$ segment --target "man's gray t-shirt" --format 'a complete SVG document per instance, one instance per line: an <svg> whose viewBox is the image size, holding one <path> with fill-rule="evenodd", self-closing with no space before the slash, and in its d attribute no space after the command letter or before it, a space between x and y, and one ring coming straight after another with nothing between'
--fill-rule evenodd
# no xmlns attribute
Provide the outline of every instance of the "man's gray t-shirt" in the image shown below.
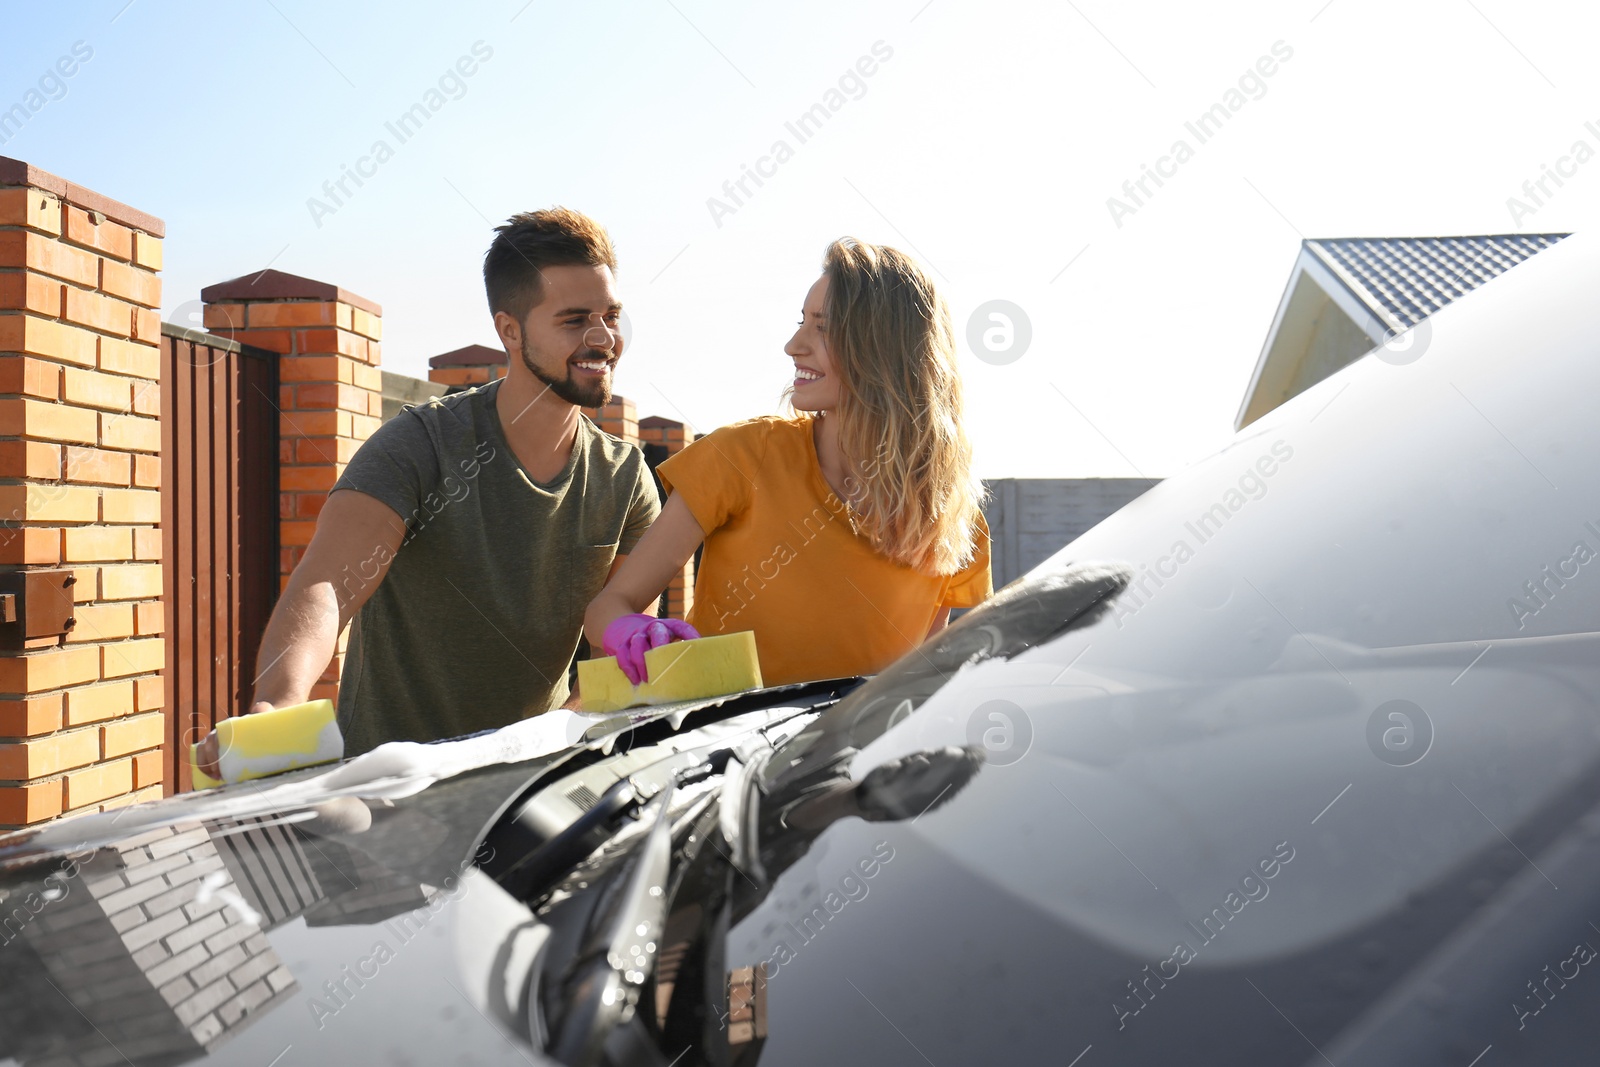
<svg viewBox="0 0 1600 1067"><path fill-rule="evenodd" d="M406 408L362 445L333 489L365 492L387 505L406 521L406 535L383 580L352 623L339 697L338 718L350 756L389 740L435 740L502 726L561 705L569 695L567 677L588 603L601 591L616 555L628 553L659 512L658 494L640 449L602 432L581 415L568 465L551 483L536 483L517 460L505 438L495 406L500 381ZM378 573L383 549L340 581L342 597Z"/></svg>

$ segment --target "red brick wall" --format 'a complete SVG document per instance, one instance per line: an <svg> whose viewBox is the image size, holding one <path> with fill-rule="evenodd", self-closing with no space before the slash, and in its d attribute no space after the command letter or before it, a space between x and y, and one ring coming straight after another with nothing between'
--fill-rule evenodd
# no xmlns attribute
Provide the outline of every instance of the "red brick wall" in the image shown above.
<svg viewBox="0 0 1600 1067"><path fill-rule="evenodd" d="M162 221L17 161L0 158L0 572L71 568L74 625L65 639L35 638L19 651L0 651L0 826L22 826L68 812L102 809L162 795L164 620L161 598L159 320Z"/></svg>
<svg viewBox="0 0 1600 1067"><path fill-rule="evenodd" d="M651 416L637 421L638 440L642 447L654 445L664 448L667 456L675 455L695 439L695 431L681 422L657 416ZM669 617L684 618L693 605L693 593L695 577L695 563L692 558L673 578L666 591L664 608Z"/></svg>
<svg viewBox="0 0 1600 1067"><path fill-rule="evenodd" d="M493 364L474 366L464 366L431 368L429 372L429 381L446 386L472 387L505 377L507 368L503 362L497 365Z"/></svg>
<svg viewBox="0 0 1600 1067"><path fill-rule="evenodd" d="M487 383L506 376L507 370L507 358L504 351L481 345L470 345L430 358L429 381L444 386L470 387Z"/></svg>
<svg viewBox="0 0 1600 1067"><path fill-rule="evenodd" d="M636 445L640 443L639 422L634 401L616 394L603 408L585 408L581 409L601 430Z"/></svg>
<svg viewBox="0 0 1600 1067"><path fill-rule="evenodd" d="M239 342L279 352L280 512L280 588L303 556L326 496L358 448L380 426L382 413L381 307L335 286L273 270L208 287L202 293L206 329ZM311 692L312 699L336 699L348 632L341 633L335 657Z"/></svg>

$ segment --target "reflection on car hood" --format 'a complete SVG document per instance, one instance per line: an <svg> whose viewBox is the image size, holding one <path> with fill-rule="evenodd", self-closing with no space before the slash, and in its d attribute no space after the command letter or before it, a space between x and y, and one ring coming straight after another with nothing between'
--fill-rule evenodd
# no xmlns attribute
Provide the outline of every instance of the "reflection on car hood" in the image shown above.
<svg viewBox="0 0 1600 1067"><path fill-rule="evenodd" d="M417 794L437 783L480 768L514 764L586 744L607 750L616 736L631 728L660 719L680 724L689 714L729 702L728 696L597 715L559 709L498 729L458 739L433 743L391 742L332 767L319 766L221 788L180 794L162 801L72 818L0 837L0 871L36 862L43 855L111 844L140 832L195 819L238 819L300 812L339 799L396 800ZM773 695L787 690L782 688L764 691Z"/></svg>
<svg viewBox="0 0 1600 1067"><path fill-rule="evenodd" d="M238 819L206 817L200 804L183 805L185 817L9 872L0 891L5 944L0 949L0 1051L24 1063L62 1057L71 1062L181 1063L225 1047L226 1057L266 1064L294 1045L320 1061L438 1063L465 1054L516 1062L447 981L452 972L449 932L477 889L468 873L481 826L538 771L525 764L470 772L402 801L334 797L300 810ZM430 1024L396 1030L391 1011Z"/></svg>
<svg viewBox="0 0 1600 1067"><path fill-rule="evenodd" d="M352 773L360 758L334 770L314 768L274 780L197 793L7 836L0 845L0 1057L33 1062L176 1064L203 1058L260 1065L278 1062L527 1063L531 1056L498 1021L521 1010L514 995L528 976L515 931L531 924L531 912L479 871L487 831L532 787L564 765L601 761L625 732L647 728L669 738L696 712L716 720L733 710L760 707L806 687L783 687L742 696L660 707L580 724L589 740L529 759L544 744L526 731L464 739L378 768L402 773Z"/></svg>

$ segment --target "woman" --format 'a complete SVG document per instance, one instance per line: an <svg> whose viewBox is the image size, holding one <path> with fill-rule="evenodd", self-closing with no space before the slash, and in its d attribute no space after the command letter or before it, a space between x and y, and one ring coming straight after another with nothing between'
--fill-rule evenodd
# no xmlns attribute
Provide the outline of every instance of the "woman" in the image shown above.
<svg viewBox="0 0 1600 1067"><path fill-rule="evenodd" d="M901 251L844 238L828 246L821 276L807 294L798 330L785 348L796 369L789 395L795 418L761 417L719 429L661 464L657 471L670 493L662 513L586 612L585 629L591 645L613 655L634 684L647 679L643 655L648 648L681 638L754 630L763 678L770 685L878 672L946 624L951 609L975 605L991 594L987 529L980 513L981 487L971 473L971 447L961 423L962 395L948 310L925 273ZM704 547L687 623L642 615L702 543Z"/></svg>

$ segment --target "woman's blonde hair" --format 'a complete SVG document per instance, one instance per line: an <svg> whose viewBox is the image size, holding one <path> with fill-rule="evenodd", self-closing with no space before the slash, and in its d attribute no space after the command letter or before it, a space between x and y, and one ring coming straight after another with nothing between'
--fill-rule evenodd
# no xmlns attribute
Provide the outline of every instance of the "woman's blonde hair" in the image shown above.
<svg viewBox="0 0 1600 1067"><path fill-rule="evenodd" d="M825 342L841 382L840 403L827 417L836 418L842 451L859 477L847 480L848 503L856 529L887 557L925 573L946 575L958 572L973 561L983 492L972 472L972 447L962 423L963 395L948 308L919 264L901 251L844 237L829 245L822 266L828 281L825 315Z"/></svg>

